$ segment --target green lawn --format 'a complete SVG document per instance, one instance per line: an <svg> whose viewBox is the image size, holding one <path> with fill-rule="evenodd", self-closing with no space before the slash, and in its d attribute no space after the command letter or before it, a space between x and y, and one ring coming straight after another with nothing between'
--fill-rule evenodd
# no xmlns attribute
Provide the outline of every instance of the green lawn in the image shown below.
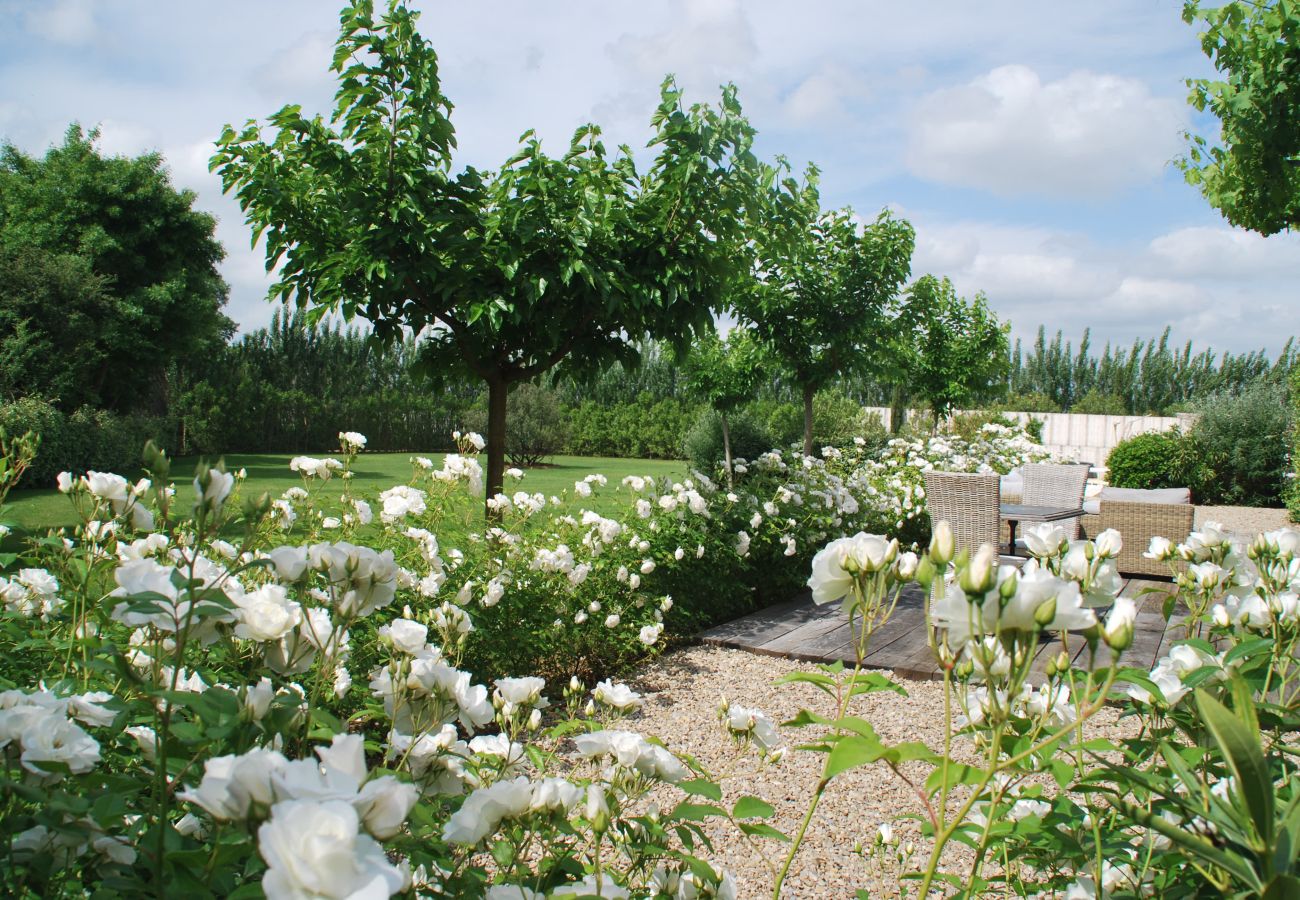
<svg viewBox="0 0 1300 900"><path fill-rule="evenodd" d="M520 483L507 478L506 493L524 490L552 495L573 487L573 483L591 473L601 473L609 479L609 486L582 505L599 511L611 511L621 503L613 489L628 474L681 478L688 472L686 463L678 461L559 456L553 457L550 464L529 470ZM73 521L72 505L55 488L14 491L0 514L0 520L28 531L71 525ZM385 488L411 480L411 456L426 455L441 465L443 453L370 453L359 456L354 467L354 493L371 499ZM246 496L255 496L266 490L276 497L290 487L303 484L301 478L289 469L290 454L235 454L224 457L229 471L246 469L248 477L241 491ZM197 458L178 458L173 462L172 473L181 495L191 490L187 485L196 466ZM333 480L322 489L325 496L336 497L341 483Z"/></svg>

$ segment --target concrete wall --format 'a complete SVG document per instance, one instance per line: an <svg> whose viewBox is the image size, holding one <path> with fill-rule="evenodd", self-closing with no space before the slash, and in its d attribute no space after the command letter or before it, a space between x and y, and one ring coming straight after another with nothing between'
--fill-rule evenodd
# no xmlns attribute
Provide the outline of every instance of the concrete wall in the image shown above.
<svg viewBox="0 0 1300 900"><path fill-rule="evenodd" d="M1004 414L1025 423L1030 417L1044 421L1043 444L1057 456L1103 466L1111 449L1122 440L1147 432L1164 432L1180 426L1185 430L1190 426L1195 417L1184 413L1174 417L1097 415L1065 413L1025 413L1012 412ZM867 411L878 415L888 428L891 421L891 411L887 408L869 407ZM913 410L908 415L910 421L928 421L929 412Z"/></svg>

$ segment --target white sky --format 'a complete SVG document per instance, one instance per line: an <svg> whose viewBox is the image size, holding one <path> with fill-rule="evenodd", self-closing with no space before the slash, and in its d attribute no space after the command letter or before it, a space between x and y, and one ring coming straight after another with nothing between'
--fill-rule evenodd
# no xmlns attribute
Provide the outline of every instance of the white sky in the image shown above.
<svg viewBox="0 0 1300 900"><path fill-rule="evenodd" d="M1183 78L1211 74L1193 29L1182 22L1176 0L1097 0L1081 4L937 0L925 4L684 0L653 3L426 2L420 28L438 50L464 164L493 167L509 155L519 134L531 127L558 153L577 124L597 121L610 143L644 144L660 80L672 71L693 100L716 99L718 83L734 80L765 157L785 154L799 169L810 159L823 169L823 202L851 206L868 220L886 205L909 217L919 232L913 274L949 275L965 295L984 290L993 308L1029 341L1040 323L1074 341L1091 324L1095 345L1155 335L1170 324L1175 339L1223 350L1277 349L1300 328L1300 237L1289 234L1267 239L1226 226L1170 164L1184 146L1180 133L1193 125ZM169 2L161 0L0 0L0 137L32 153L42 153L74 121L102 128L104 150L125 153L161 150L177 184L197 191L199 206L217 215L232 295L227 312L246 330L269 321L264 268L237 207L206 169L212 141L224 123L264 117L288 102L328 112L334 85L327 68L338 25L336 0Z"/></svg>

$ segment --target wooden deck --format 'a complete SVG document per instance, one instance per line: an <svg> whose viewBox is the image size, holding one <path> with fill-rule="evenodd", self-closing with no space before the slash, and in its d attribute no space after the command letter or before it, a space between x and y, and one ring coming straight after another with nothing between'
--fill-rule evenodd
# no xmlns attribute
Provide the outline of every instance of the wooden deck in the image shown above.
<svg viewBox="0 0 1300 900"><path fill-rule="evenodd" d="M794 600L769 607L702 632L700 638L704 643L811 662L855 661L854 639L847 619L839 603L816 607L807 592ZM942 677L926 637L922 589L914 583L905 589L890 620L874 634L864 665L870 668L893 670L899 676L915 679L938 679ZM1168 592L1170 583L1133 578L1125 580L1122 596L1132 597L1138 604L1134 643L1124 655L1124 665L1150 669L1158 658L1168 653L1171 642L1184 636L1179 625L1187 614L1181 606L1166 624L1161 611L1162 595L1139 596L1145 586ZM1058 637L1041 644L1034 662L1035 671L1044 672L1048 660L1056 656L1064 647ZM1076 659L1086 652L1085 642L1075 637L1067 644Z"/></svg>

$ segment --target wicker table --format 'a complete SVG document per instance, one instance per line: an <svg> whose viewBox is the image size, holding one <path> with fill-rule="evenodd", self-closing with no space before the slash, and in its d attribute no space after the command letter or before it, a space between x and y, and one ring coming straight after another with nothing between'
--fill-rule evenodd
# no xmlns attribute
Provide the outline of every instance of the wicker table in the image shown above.
<svg viewBox="0 0 1300 900"><path fill-rule="evenodd" d="M1009 543L1007 549L1008 555L1014 555L1017 527L1020 522L1050 522L1083 517L1085 511L1081 508L1042 506L1018 504L1000 504L1000 517L1009 523Z"/></svg>

